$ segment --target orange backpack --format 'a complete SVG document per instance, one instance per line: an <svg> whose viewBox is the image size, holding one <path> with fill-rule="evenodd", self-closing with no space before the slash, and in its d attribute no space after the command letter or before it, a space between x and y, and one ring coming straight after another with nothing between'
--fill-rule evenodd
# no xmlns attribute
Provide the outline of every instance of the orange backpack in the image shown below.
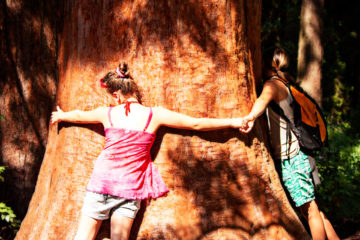
<svg viewBox="0 0 360 240"><path fill-rule="evenodd" d="M272 109L285 119L293 132L297 138L299 142L301 149L309 152L321 150L325 146L327 145L327 131L326 122L324 117L319 106L301 87L291 84L286 80L276 77L275 79L281 81L288 89L290 93L294 100L291 105L294 115L294 123L291 123L285 115L280 107L276 104L271 104Z"/></svg>

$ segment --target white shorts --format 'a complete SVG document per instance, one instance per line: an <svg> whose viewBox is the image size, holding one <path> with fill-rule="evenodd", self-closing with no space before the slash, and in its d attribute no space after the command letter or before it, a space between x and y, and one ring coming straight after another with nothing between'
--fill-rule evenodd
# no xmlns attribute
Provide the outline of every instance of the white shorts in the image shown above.
<svg viewBox="0 0 360 240"><path fill-rule="evenodd" d="M141 200L131 200L120 198L115 196L87 191L85 195L84 202L82 209L83 214L92 218L100 220L104 220L109 219L110 215L114 214L118 214L125 217L131 218L135 218L136 215L140 207Z"/></svg>

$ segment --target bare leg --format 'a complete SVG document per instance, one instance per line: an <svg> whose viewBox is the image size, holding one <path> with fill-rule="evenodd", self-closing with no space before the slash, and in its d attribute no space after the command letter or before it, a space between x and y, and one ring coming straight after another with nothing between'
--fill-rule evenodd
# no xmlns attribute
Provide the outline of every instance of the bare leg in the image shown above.
<svg viewBox="0 0 360 240"><path fill-rule="evenodd" d="M340 239L334 229L332 225L328 219L326 217L323 212L320 211L320 214L322 218L324 225L327 238L327 239L332 240L340 240Z"/></svg>
<svg viewBox="0 0 360 240"><path fill-rule="evenodd" d="M74 240L91 240L95 239L97 233L101 225L102 221L103 220L98 220L87 216L83 214L81 214L79 226Z"/></svg>
<svg viewBox="0 0 360 240"><path fill-rule="evenodd" d="M307 219L310 229L313 240L325 240L326 238L326 234L324 224L317 205L314 199L311 201L301 206L300 207L301 210L306 219Z"/></svg>
<svg viewBox="0 0 360 240"><path fill-rule="evenodd" d="M113 214L111 218L111 240L127 240L129 237L131 229L134 219L132 218L125 217L118 214Z"/></svg>

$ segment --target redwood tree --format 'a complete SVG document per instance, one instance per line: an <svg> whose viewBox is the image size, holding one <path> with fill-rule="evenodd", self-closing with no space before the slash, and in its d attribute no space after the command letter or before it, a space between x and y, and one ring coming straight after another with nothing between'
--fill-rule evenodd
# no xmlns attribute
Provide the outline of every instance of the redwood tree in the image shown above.
<svg viewBox="0 0 360 240"><path fill-rule="evenodd" d="M0 199L12 207L20 219L24 217L35 186L37 177L44 154L47 141L48 129L48 121L55 98L57 82L57 27L62 18L59 18L57 13L58 5L55 1L48 1L36 0L32 1L20 0L0 1L0 114L4 116L0 121L0 165L6 166L5 183L1 183Z"/></svg>
<svg viewBox="0 0 360 240"><path fill-rule="evenodd" d="M60 36L59 67L59 80L56 103L66 111L76 109L90 110L109 103L109 97L99 85L99 80L107 70L115 68L119 61L128 61L133 76L143 90L145 105L151 106L158 105L196 117L232 117L246 115L256 97L255 86L260 76L260 23L261 1L188 1L137 0L133 1L84 1L67 2L64 6L64 22ZM163 128L159 129L152 153L154 161L170 190L168 195L156 200L144 201L133 228L131 238L137 239L309 239L307 234L286 198L265 143L266 133L259 122L251 134L243 135L233 128L220 131L200 132ZM102 149L104 139L101 125L58 124L50 126L48 143L35 190L26 216L15 239L73 239L76 230L86 184L91 172L94 160ZM109 227L105 222L97 239L108 235Z"/></svg>
<svg viewBox="0 0 360 240"><path fill-rule="evenodd" d="M298 69L297 80L306 91L321 105L322 96L321 79L322 79L321 68L323 57L323 49L321 41L322 29L322 15L324 0L303 0L301 8L299 44L298 51Z"/></svg>

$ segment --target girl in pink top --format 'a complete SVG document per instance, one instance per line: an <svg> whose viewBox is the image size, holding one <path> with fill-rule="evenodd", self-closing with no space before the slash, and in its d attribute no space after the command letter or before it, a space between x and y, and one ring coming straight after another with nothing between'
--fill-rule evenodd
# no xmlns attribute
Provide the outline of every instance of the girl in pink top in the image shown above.
<svg viewBox="0 0 360 240"><path fill-rule="evenodd" d="M120 64L116 70L107 73L100 83L112 96L117 104L115 107L100 107L91 111L82 111L78 110L63 112L58 106L56 111L52 113L51 122L55 123L61 121L87 123L102 123L105 129L106 144L103 150L96 160L93 173L88 184L78 230L75 239L78 240L82 239L87 240L95 238L102 221L111 217L111 240L128 239L133 221L140 206L140 201L143 199L160 197L169 191L151 160L150 155L150 150L155 138L155 132L162 125L175 128L199 130L212 130L231 127L236 128L241 127L242 118L228 119L195 118L168 110L161 107L146 107L142 105L138 88L128 71L126 64Z"/></svg>

